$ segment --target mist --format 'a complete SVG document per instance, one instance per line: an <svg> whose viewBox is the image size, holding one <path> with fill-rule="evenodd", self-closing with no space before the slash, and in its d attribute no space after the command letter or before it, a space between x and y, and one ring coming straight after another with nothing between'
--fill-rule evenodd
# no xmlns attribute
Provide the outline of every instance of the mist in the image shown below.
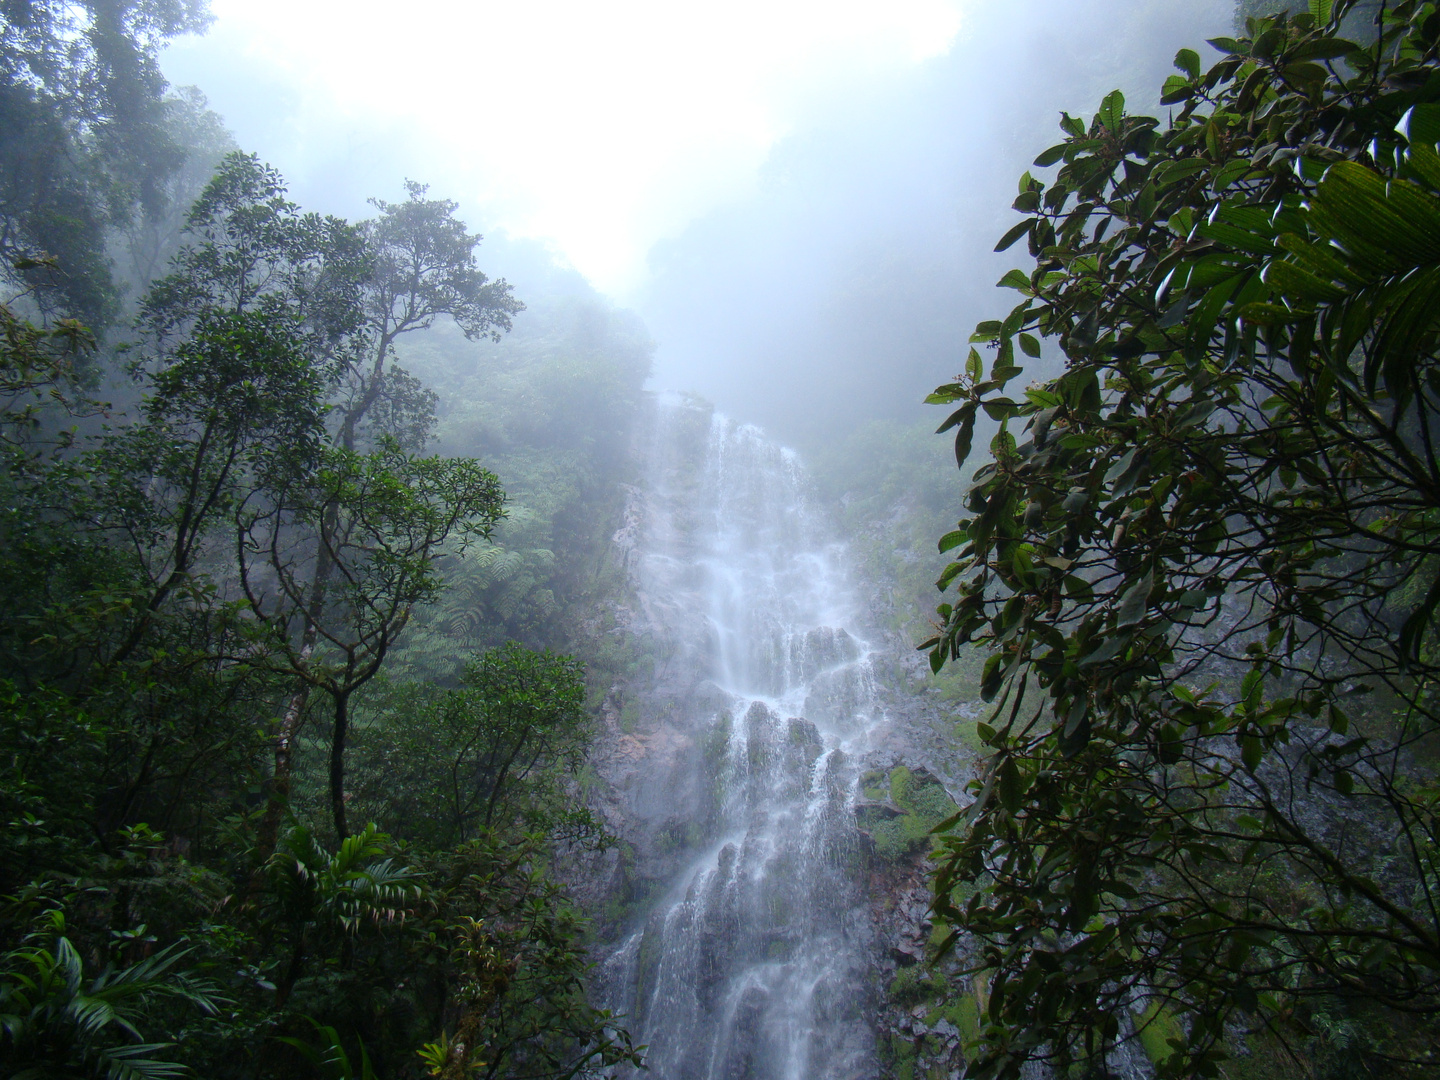
<svg viewBox="0 0 1440 1080"><path fill-rule="evenodd" d="M1034 0L1018 5L900 6L889 20L841 6L832 32L815 29L826 13L798 7L773 27L754 11L733 12L795 44L793 71L779 49L735 56L728 89L678 84L673 93L695 107L692 132L680 107L658 108L680 59L705 52L694 26L662 21L659 30L684 31L674 42L656 36L621 59L641 67L623 76L631 97L590 84L598 69L583 65L562 85L496 85L515 63L494 59L495 40L474 42L474 101L465 101L465 71L430 75L404 33L384 79L416 78L408 99L363 116L295 71L294 45L277 45L278 58L240 32L247 25L223 6L209 35L173 45L163 61L173 82L197 82L245 145L282 169L302 205L362 217L368 196L393 197L405 176L427 182L488 237L481 264L518 290L589 289L639 313L658 344L651 387L697 392L721 409L802 447L820 447L866 420L918 421L926 392L955 373L972 326L1007 303L992 285L1024 252L992 253L993 241L1009 226L1016 179L1038 152L1057 140L1060 112L1088 115L1110 89L1122 88L1136 110L1150 109L1175 50L1229 30L1234 15L1226 0ZM505 140L504 112L555 122L559 130ZM363 7L339 35L343 45L382 24ZM587 144L566 155L554 144L574 132L574 110L586 116ZM704 56L694 62L710 80L727 77L725 58ZM545 40L526 37L516 48L545 64ZM594 96L636 114L600 116L587 102ZM556 28L554 49L569 57L575 28ZM434 127L458 108L474 119L468 127ZM737 49L735 34L726 30L710 48ZM854 36L877 35L868 61ZM619 250L615 259L594 259L597 242ZM877 33L887 23L904 47Z"/></svg>
<svg viewBox="0 0 1440 1080"><path fill-rule="evenodd" d="M0 596L0 1055L15 1076L701 1080L1430 1076L1440 1037L1440 846L1434 826L1440 733L1440 18L1433 0L738 0L723 5L671 0L8 0L0 5Z"/></svg>
<svg viewBox="0 0 1440 1080"><path fill-rule="evenodd" d="M870 419L912 420L924 414L923 396L958 370L975 323L1008 310L1010 295L993 288L998 277L1027 258L1021 246L996 255L993 244L1012 223L1016 180L1039 151L1059 140L1059 112L1089 116L1103 95L1119 86L1137 111L1150 110L1175 50L1227 30L1231 16L1229 4L1138 2L1040 3L969 8L960 38L946 55L918 66L877 93L867 89L836 98L822 117L780 143L765 162L754 194L714 210L651 250L648 279L635 303L659 341L655 382L695 390L727 409L801 445L819 445Z"/></svg>

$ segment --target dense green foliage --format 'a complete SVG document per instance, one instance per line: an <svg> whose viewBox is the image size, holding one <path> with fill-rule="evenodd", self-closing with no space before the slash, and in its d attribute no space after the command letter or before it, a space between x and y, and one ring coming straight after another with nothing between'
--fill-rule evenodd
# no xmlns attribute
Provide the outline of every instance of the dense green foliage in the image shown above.
<svg viewBox="0 0 1440 1080"><path fill-rule="evenodd" d="M872 771L861 776L860 791L863 799L874 801L875 805L859 804L857 819L870 837L875 855L887 862L898 862L930 847L933 828L953 814L955 805L942 784L926 772L916 773L904 766L897 766L886 773Z"/></svg>
<svg viewBox="0 0 1440 1080"><path fill-rule="evenodd" d="M511 432L510 457L546 463L511 510L506 538L548 498L551 555L589 559L551 572L579 594L592 585L648 350L600 330L552 340L532 367L500 359L519 301L477 267L478 237L418 183L359 225L302 211L273 169L238 151L196 94L165 100L153 56L164 37L200 24L195 4L8 5L4 13L6 189L0 195L11 292L0 331L0 725L0 1075L19 1077L575 1076L636 1057L623 1030L586 998L585 922L548 871L558 847L609 842L573 796L592 731L581 664L509 641L556 642L554 611L523 595L501 615L484 610L464 638L432 630L421 684L414 640L453 582L513 550L494 545L507 505L499 477L473 457L429 454L440 398L395 361L399 344L421 335L453 365L495 400L561 400L564 380L591 392L585 424L566 416L563 439ZM110 349L84 327L117 316L126 287L136 297L124 347ZM84 388L94 370L128 379L121 408L88 400ZM36 116L53 128L55 159L30 153ZM56 241L57 208L40 197L70 200L74 232ZM132 278L111 277L107 251Z"/></svg>
<svg viewBox="0 0 1440 1080"><path fill-rule="evenodd" d="M156 55L169 37L203 28L208 20L203 0L9 0L0 7L0 204L0 279L44 287L34 296L47 309L62 310L97 327L117 314L119 298L106 255L112 229L140 217L162 215L167 208L167 185L184 160L185 148L175 139Z"/></svg>
<svg viewBox="0 0 1440 1080"><path fill-rule="evenodd" d="M634 317L611 309L591 296L558 290L532 303L525 319L500 343L469 347L456 332L432 333L405 346L404 362L438 390L436 441L449 451L481 457L500 476L507 494L507 516L495 531L493 544L448 567L448 594L408 639L402 661L420 675L433 679L456 651L492 646L510 637L536 646L576 642L574 611L619 582L609 546L624 496L621 484L635 481L633 435L640 417L641 387L649 374L653 345Z"/></svg>
<svg viewBox="0 0 1440 1080"><path fill-rule="evenodd" d="M458 846L505 824L519 822L546 835L579 842L600 840L601 832L586 808L569 804L566 782L583 767L592 738L592 719L585 706L584 668L577 660L508 643L477 655L465 665L459 687L442 690L431 684L402 684L368 704L369 722L357 751L357 783L351 797L369 817L387 822L396 835L436 849Z"/></svg>
<svg viewBox="0 0 1440 1080"><path fill-rule="evenodd" d="M943 452L937 455L932 424L923 422L874 421L857 427L817 451L809 463L821 505L830 511L838 533L846 538L848 552L871 613L897 650L882 649L873 659L877 675L896 693L933 695L948 703L974 703L983 658L965 654L936 673L918 657L905 657L905 647L933 632L930 611L936 578L949 560L935 550L934 538L951 519L956 477ZM949 718L937 710L934 736L939 743L974 742L974 717Z"/></svg>
<svg viewBox="0 0 1440 1080"><path fill-rule="evenodd" d="M982 731L992 753L969 810L952 822L937 883L937 911L979 941L990 992L971 1074L1015 1077L1030 1058L1100 1070L1108 1047L1140 1028L1166 1076L1218 1075L1223 1058L1284 1043L1301 1076L1432 1075L1440 1041L1440 923L1435 806L1437 607L1440 600L1440 462L1433 439L1440 416L1440 15L1434 4L1408 1L1376 7L1384 21L1353 42L1339 33L1351 4L1312 3L1308 13L1251 20L1243 38L1212 41L1223 57L1207 70L1185 49L1164 89L1170 120L1128 115L1117 91L1088 124L1066 115L1063 141L1036 159L1054 178L1022 177L1015 207L1025 215L999 246L1027 238L1036 267L1003 278L1023 299L1006 317L977 328L993 362L972 351L964 374L931 398L950 405L962 462L980 411L1004 423L968 492L968 517L940 543L956 557L942 577L941 633L927 644L937 668L975 641L989 648L981 689L996 711ZM1019 353L1039 358L1049 341L1064 354L1062 375L1018 390Z"/></svg>

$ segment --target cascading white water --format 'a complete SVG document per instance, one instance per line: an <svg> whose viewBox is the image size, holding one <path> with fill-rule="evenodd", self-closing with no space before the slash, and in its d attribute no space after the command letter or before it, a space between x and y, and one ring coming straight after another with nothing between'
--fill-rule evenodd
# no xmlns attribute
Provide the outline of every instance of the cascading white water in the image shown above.
<svg viewBox="0 0 1440 1080"><path fill-rule="evenodd" d="M844 551L807 505L803 472L794 454L765 439L757 429L713 415L702 432L707 411L673 398L659 403L636 570L647 618L665 640L664 678L703 687L668 722L699 751L681 759L698 775L663 786L704 804L668 809L699 824L697 839L669 890L604 966L604 983L638 1040L648 1044L649 1073L659 1080L844 1080L874 1075L875 1053L867 1005L873 996L868 909L858 881L864 858L854 820L855 762L879 722L868 644L858 635L861 609L845 568Z"/></svg>

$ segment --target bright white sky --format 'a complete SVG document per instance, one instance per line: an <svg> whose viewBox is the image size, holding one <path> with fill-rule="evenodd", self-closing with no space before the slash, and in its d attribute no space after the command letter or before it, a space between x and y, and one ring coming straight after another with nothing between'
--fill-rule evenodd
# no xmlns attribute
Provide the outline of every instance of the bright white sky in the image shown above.
<svg viewBox="0 0 1440 1080"><path fill-rule="evenodd" d="M216 22L206 36L173 44L164 63L173 82L198 84L237 130L242 145L280 167L300 187L318 159L344 157L344 145L389 138L394 156L380 155L394 176L376 176L374 193L396 198L404 176L431 181L434 193L456 198L488 226L547 241L604 291L622 297L641 283L649 247L713 207L746 194L771 147L840 92L882 82L950 48L960 31L965 0L558 0L350 0L212 0Z"/></svg>

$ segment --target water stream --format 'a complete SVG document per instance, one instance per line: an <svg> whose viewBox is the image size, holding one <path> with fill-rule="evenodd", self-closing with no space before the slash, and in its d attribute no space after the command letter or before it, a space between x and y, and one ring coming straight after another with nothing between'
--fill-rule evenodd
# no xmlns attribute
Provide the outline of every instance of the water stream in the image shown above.
<svg viewBox="0 0 1440 1080"><path fill-rule="evenodd" d="M699 823L670 886L604 965L603 979L639 1041L648 1043L650 1074L658 1080L845 1080L875 1074L875 1046L868 1005L873 994L870 917L857 872L864 861L853 813L858 762L873 731L885 720L876 705L870 646L861 635L862 613L841 546L810 508L802 466L793 453L767 440L760 431L672 397L658 404L635 568L647 619L667 641L663 678L700 686L667 722L695 752L678 757L697 775L663 785L655 776L652 789L686 793L700 805L668 808Z"/></svg>

